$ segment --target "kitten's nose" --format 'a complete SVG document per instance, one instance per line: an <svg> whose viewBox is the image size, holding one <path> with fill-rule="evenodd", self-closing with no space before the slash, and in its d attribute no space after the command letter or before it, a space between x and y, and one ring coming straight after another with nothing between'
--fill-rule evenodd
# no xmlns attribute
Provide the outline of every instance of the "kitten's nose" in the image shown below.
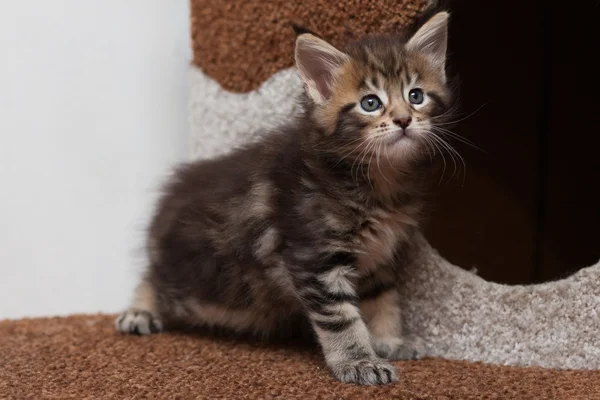
<svg viewBox="0 0 600 400"><path fill-rule="evenodd" d="M393 120L394 123L404 129L406 129L410 124L412 120L413 119L409 116L410 117L398 118Z"/></svg>

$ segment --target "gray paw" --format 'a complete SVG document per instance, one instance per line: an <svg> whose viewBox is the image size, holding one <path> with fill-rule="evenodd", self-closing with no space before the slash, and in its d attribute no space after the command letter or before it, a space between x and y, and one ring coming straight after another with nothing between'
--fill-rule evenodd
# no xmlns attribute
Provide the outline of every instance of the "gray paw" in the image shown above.
<svg viewBox="0 0 600 400"><path fill-rule="evenodd" d="M144 335L161 332L163 329L163 324L158 318L148 311L134 310L128 310L118 317L115 322L117 330L124 333Z"/></svg>
<svg viewBox="0 0 600 400"><path fill-rule="evenodd" d="M419 337L412 337L399 338L395 337L387 338L377 338L373 340L373 346L375 351L379 356L388 360L396 361L397 360L415 360L421 358L425 352L425 347L424 342Z"/></svg>
<svg viewBox="0 0 600 400"><path fill-rule="evenodd" d="M395 368L390 364L382 360L376 359L371 359L367 360L363 360L343 362L333 367L332 371L335 377L340 381L344 383L353 383L365 385L387 384L398 380Z"/></svg>

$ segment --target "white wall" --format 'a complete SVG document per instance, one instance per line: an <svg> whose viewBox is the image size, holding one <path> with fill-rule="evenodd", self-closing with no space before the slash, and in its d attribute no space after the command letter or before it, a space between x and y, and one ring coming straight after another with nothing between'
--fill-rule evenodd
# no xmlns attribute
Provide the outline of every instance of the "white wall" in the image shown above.
<svg viewBox="0 0 600 400"><path fill-rule="evenodd" d="M48 0L10 1L0 1L0 318L92 312L117 312L127 305L143 260L138 252L159 181L174 163L186 157L188 140L187 75L190 56L187 0Z"/></svg>

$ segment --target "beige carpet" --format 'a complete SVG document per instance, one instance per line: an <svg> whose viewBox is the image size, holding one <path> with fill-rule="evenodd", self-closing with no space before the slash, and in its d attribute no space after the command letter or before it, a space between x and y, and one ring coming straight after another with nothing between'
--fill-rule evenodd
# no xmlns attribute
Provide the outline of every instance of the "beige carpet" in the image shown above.
<svg viewBox="0 0 600 400"><path fill-rule="evenodd" d="M113 327L114 316L90 315L64 318L32 319L0 322L0 399L7 399L336 399L600 399L600 371L562 371L538 368L507 367L438 359L395 363L401 372L401 381L392 385L375 387L362 387L335 382L329 375L316 348L308 344L269 345L211 337L199 334L169 333L148 337L126 336L116 333Z"/></svg>

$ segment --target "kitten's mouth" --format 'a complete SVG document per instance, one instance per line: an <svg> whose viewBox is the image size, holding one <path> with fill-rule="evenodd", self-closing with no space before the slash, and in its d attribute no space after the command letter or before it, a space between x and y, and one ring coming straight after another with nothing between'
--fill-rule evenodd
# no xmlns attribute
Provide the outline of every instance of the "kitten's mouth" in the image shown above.
<svg viewBox="0 0 600 400"><path fill-rule="evenodd" d="M407 131L408 130L399 129L401 130L392 131L387 139L388 144L392 145L397 143L402 140L406 138L409 138L410 136Z"/></svg>

